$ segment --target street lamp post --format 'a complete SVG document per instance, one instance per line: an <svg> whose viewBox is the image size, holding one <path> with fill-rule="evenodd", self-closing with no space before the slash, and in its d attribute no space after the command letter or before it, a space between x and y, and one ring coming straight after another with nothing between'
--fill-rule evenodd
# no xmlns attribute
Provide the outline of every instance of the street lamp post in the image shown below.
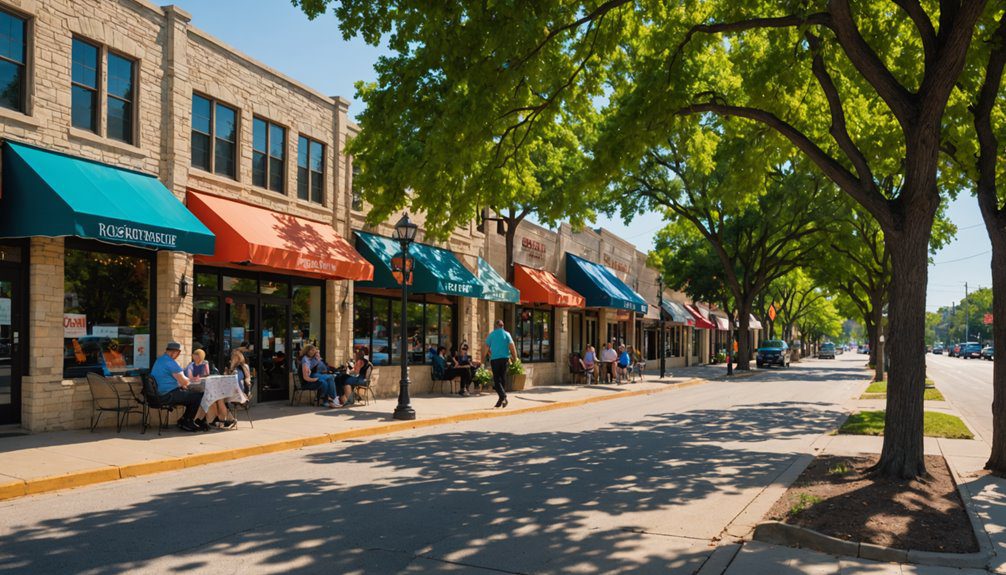
<svg viewBox="0 0 1006 575"><path fill-rule="evenodd" d="M666 360L666 352L665 317L663 306L663 282L662 275L658 275L658 280L659 318L659 332L658 343L660 354L660 359L659 366L661 379L665 378Z"/></svg>
<svg viewBox="0 0 1006 575"><path fill-rule="evenodd" d="M403 420L415 420L416 414L410 403L409 389L410 383L408 373L408 322L407 312L408 288L411 278L412 268L408 252L409 246L415 239L419 227L410 221L406 212L395 226L394 237L400 244L402 252L400 268L401 272L402 297L401 304L401 338L400 342L401 350L401 376L398 403L393 415L394 419Z"/></svg>

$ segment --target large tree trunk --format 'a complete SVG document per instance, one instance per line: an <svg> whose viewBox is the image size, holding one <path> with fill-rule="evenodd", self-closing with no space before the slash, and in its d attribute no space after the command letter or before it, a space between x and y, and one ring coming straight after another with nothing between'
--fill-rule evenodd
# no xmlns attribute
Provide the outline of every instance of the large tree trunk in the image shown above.
<svg viewBox="0 0 1006 575"><path fill-rule="evenodd" d="M880 459L872 471L884 477L908 479L926 474L923 450L923 400L925 373L925 363L923 357L925 329L925 303L928 272L928 252L931 230L938 200L930 202L928 197L918 197L902 219L902 230L885 231L886 247L892 258L892 276L889 313L890 337L886 344L890 359L883 447ZM877 328L878 336L885 332L880 324ZM933 208L924 207L929 202Z"/></svg>
<svg viewBox="0 0 1006 575"><path fill-rule="evenodd" d="M875 370L874 381L884 381L885 375L881 370L882 367L880 363L878 354L881 348L879 344L879 338L885 334L883 327L883 305L879 302L874 302L872 313L873 331L870 349L870 363L875 366ZM886 369L889 369L889 365Z"/></svg>
<svg viewBox="0 0 1006 575"><path fill-rule="evenodd" d="M994 347L998 352L994 359L992 412L993 418L993 433L991 455L984 467L997 475L1006 476L1006 360L1002 359L1001 351L1006 342L1006 231L995 225L987 227L992 244L992 263L993 319L992 330Z"/></svg>
<svg viewBox="0 0 1006 575"><path fill-rule="evenodd" d="M738 347L737 358L737 370L750 370L751 352L752 345L750 327L750 316L752 305L752 301L741 301L738 311L739 317Z"/></svg>

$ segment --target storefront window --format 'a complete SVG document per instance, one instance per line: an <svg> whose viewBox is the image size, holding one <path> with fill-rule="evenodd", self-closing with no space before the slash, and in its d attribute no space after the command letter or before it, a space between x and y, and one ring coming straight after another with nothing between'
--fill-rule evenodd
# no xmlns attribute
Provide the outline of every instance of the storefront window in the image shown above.
<svg viewBox="0 0 1006 575"><path fill-rule="evenodd" d="M63 377L68 378L83 377L90 372L110 374L151 368L151 326L150 322L152 257L137 250L98 251L68 246L66 250L64 278L64 362Z"/></svg>
<svg viewBox="0 0 1006 575"><path fill-rule="evenodd" d="M398 365L400 361L400 323L401 303L399 299L357 293L354 297L354 348L367 347L371 353L371 361L376 365ZM452 305L423 301L420 295L416 299L407 303L408 329L407 335L409 362L415 364L429 363L438 346L444 345L449 351L454 344L454 309Z"/></svg>
<svg viewBox="0 0 1006 575"><path fill-rule="evenodd" d="M196 288L199 289L218 290L218 280L219 276L217 274L209 273L195 273L196 283Z"/></svg>
<svg viewBox="0 0 1006 575"><path fill-rule="evenodd" d="M193 349L202 348L205 352L208 360L215 362L219 356L220 349L217 334L219 327L219 298L214 296L209 298L198 298L194 301L193 316Z"/></svg>
<svg viewBox="0 0 1006 575"><path fill-rule="evenodd" d="M292 306L291 310L292 316L292 326L293 330L291 340L292 351L298 357L303 346L309 343L318 345L320 341L322 316L321 312L322 286L313 286L295 285L293 289ZM263 293L265 293L265 287L268 282L263 282ZM282 295L286 295L284 289Z"/></svg>
<svg viewBox="0 0 1006 575"><path fill-rule="evenodd" d="M289 285L286 281L275 281L263 279L260 283L260 293L266 295L273 295L283 297L288 297Z"/></svg>
<svg viewBox="0 0 1006 575"><path fill-rule="evenodd" d="M554 361L551 342L553 311L548 309L518 308L517 312L518 322L515 337L515 344L523 362L549 362Z"/></svg>
<svg viewBox="0 0 1006 575"><path fill-rule="evenodd" d="M228 276L224 276L222 289L226 291L244 293L251 293L253 294L258 292L258 283L256 279L252 278L245 278Z"/></svg>

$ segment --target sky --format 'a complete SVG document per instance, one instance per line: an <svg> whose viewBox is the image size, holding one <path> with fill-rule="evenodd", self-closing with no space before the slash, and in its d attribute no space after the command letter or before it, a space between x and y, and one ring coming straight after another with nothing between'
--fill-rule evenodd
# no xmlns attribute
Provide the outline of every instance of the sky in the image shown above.
<svg viewBox="0 0 1006 575"><path fill-rule="evenodd" d="M363 107L355 97L355 82L375 80L373 65L381 55L387 53L384 49L367 45L360 39L343 40L334 15L326 14L312 22L286 0L176 0L170 2L192 13L192 24L269 66L328 95L345 97L351 101L350 114L353 118ZM991 286L991 247L975 198L964 196L951 203L947 214L959 229L957 238L933 256L929 272L926 309L931 312L964 298L965 282L970 290ZM636 217L628 225L616 218L600 218L593 227L602 227L632 242L643 252L651 250L654 234L663 226L658 214L645 214Z"/></svg>

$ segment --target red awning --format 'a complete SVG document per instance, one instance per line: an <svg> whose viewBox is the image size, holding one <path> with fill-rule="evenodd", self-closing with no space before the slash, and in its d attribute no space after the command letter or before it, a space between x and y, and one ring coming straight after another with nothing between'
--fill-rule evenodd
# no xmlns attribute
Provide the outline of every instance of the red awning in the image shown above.
<svg viewBox="0 0 1006 575"><path fill-rule="evenodd" d="M515 264L514 284L520 292L520 303L543 303L558 307L572 307L581 308L585 307L585 298L558 280L556 276L546 271Z"/></svg>
<svg viewBox="0 0 1006 575"><path fill-rule="evenodd" d="M693 305L688 304L684 304L685 309L695 318L695 328L713 330L717 329L717 326L704 317Z"/></svg>
<svg viewBox="0 0 1006 575"><path fill-rule="evenodd" d="M278 271L328 279L369 280L373 279L373 266L366 260L330 225L273 211L239 202L189 190L186 205L216 236L216 248L213 256L197 256L196 263L239 265L244 268Z"/></svg>

